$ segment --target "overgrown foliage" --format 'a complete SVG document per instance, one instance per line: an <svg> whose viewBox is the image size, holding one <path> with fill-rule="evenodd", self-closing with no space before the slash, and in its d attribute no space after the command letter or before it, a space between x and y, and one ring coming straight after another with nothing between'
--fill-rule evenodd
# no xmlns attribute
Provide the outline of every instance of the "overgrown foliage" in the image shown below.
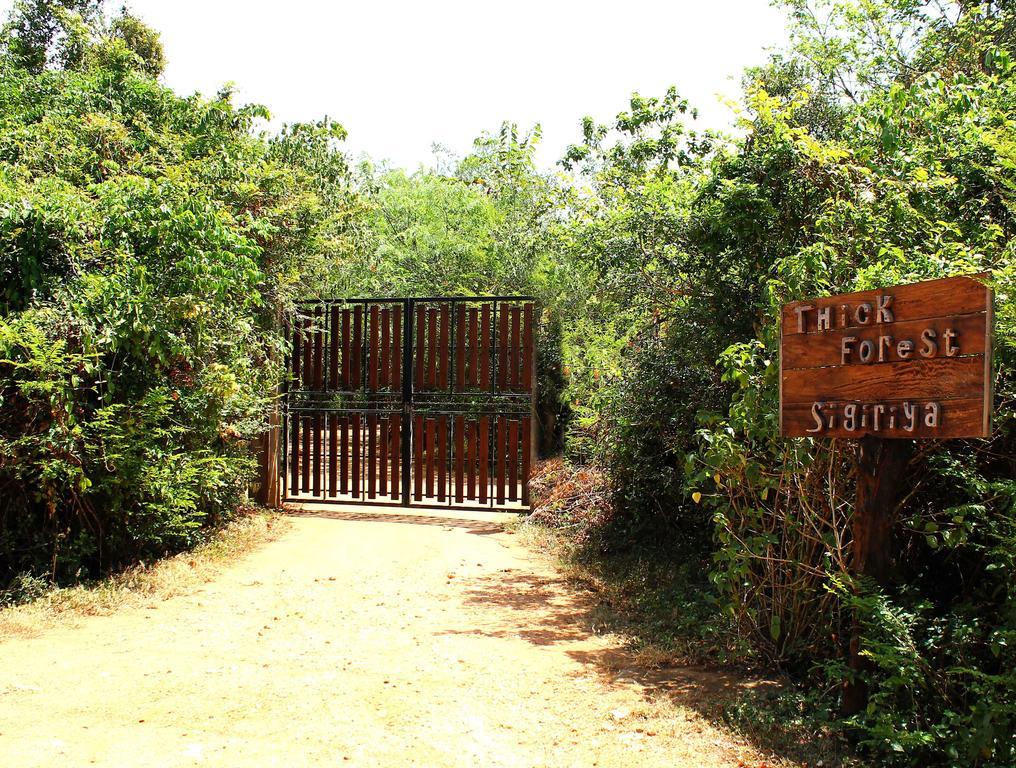
<svg viewBox="0 0 1016 768"><path fill-rule="evenodd" d="M564 164L582 170L592 187L569 222L568 254L606 286L588 303L563 360L575 412L570 443L574 458L595 457L608 475L615 509L607 515L614 550L648 550L663 536L684 542L689 557L711 556L713 585L749 659L779 665L821 693L835 713L853 621L860 622L862 653L870 659L870 706L847 723L861 748L883 765L1007 766L1016 761L1012 640L1016 622L1013 574L1016 486L1016 360L1014 126L1013 14L1009 4L963 4L947 7L891 0L863 2L789 2L794 46L746 75L742 139L726 141L675 126L693 114L673 91L658 100L636 97L611 127L585 121L583 143L570 150ZM986 272L996 293L995 420L992 440L925 444L910 464L895 533L896 565L890 585L859 582L851 572L850 535L854 447L848 443L778 438L778 307L788 300L951 275Z"/></svg>
<svg viewBox="0 0 1016 768"><path fill-rule="evenodd" d="M329 124L296 126L271 139L254 132L263 108L233 106L227 91L211 99L178 97L155 80L164 63L158 35L125 12L107 22L96 3L19 2L4 32L0 71L0 497L0 582L23 573L65 583L189 545L229 514L245 494L252 468L247 442L261 434L276 379L274 318L302 281L312 280L347 235L346 211L352 207L345 159L334 146L342 131Z"/></svg>

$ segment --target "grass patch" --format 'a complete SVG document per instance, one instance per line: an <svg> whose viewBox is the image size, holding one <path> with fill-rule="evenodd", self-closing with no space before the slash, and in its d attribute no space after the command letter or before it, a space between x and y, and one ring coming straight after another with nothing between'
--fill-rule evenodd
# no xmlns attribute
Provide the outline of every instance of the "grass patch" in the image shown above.
<svg viewBox="0 0 1016 768"><path fill-rule="evenodd" d="M0 641L16 637L30 637L57 626L65 625L69 619L99 615L106 615L127 607L143 606L188 592L196 586L211 581L227 566L238 558L279 537L288 527L288 520L272 512L257 511L242 515L211 534L209 539L192 550L147 564L142 563L102 580L66 587L41 586L35 583L21 586L33 599L26 603L0 609Z"/></svg>

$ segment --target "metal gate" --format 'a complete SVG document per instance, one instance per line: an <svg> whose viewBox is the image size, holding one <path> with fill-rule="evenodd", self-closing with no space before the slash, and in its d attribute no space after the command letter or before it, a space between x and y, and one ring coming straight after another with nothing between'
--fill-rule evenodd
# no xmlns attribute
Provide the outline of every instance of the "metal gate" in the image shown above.
<svg viewBox="0 0 1016 768"><path fill-rule="evenodd" d="M283 406L282 491L284 500L523 509L529 506L528 483L532 459L535 391L535 308L530 297L471 297L328 300L301 305L290 322L287 384Z"/></svg>

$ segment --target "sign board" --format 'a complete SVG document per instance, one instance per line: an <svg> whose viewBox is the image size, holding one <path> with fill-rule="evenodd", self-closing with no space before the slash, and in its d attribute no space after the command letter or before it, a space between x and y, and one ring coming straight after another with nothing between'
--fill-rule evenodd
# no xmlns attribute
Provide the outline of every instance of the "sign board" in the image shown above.
<svg viewBox="0 0 1016 768"><path fill-rule="evenodd" d="M781 321L780 420L781 436L859 438L868 434L886 438L918 438L931 439L985 437L990 436L992 295L990 289L977 276L950 278L790 303L783 307Z"/></svg>

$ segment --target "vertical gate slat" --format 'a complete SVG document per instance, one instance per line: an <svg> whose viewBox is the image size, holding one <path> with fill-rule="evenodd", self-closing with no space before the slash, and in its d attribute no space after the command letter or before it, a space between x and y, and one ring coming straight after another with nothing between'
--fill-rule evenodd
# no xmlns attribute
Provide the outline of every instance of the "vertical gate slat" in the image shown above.
<svg viewBox="0 0 1016 768"><path fill-rule="evenodd" d="M496 489L496 504L504 504L505 500L505 483L506 477L505 473L506 465L506 431L505 418L499 415L496 420L496 479L495 483Z"/></svg>
<svg viewBox="0 0 1016 768"><path fill-rule="evenodd" d="M293 337L291 362L293 387L300 388L301 376L301 358L302 352L301 348L302 334L302 324L298 321L293 324Z"/></svg>
<svg viewBox="0 0 1016 768"><path fill-rule="evenodd" d="M436 444L436 425L435 418L429 417L425 419L426 425L426 439L425 443L426 461L426 475L425 482L426 496L431 499L434 495L435 446Z"/></svg>
<svg viewBox="0 0 1016 768"><path fill-rule="evenodd" d="M513 306L511 309L511 337L508 356L509 385L512 390L518 390L520 383L520 351L521 347L520 334L520 326L521 310L519 306Z"/></svg>
<svg viewBox="0 0 1016 768"><path fill-rule="evenodd" d="M522 363L522 391L532 392L533 380L534 334L534 307L533 303L527 303L524 308Z"/></svg>
<svg viewBox="0 0 1016 768"><path fill-rule="evenodd" d="M401 491L400 457L401 451L401 416L398 414L394 414L390 417L391 423L390 447L391 453L391 488L390 495L392 500L400 499Z"/></svg>
<svg viewBox="0 0 1016 768"><path fill-rule="evenodd" d="M479 311L474 307L469 309L469 353L468 384L473 387L477 386L479 380L477 366L479 338L478 339L479 323L478 317Z"/></svg>
<svg viewBox="0 0 1016 768"><path fill-rule="evenodd" d="M390 383L393 390L401 393L402 381L401 369L402 351L402 308L399 306L393 307L391 356L392 362Z"/></svg>
<svg viewBox="0 0 1016 768"><path fill-rule="evenodd" d="M514 502L518 500L518 494L519 426L519 422L513 419L509 421L508 426L507 462L508 466L508 500Z"/></svg>
<svg viewBox="0 0 1016 768"><path fill-rule="evenodd" d="M377 417L374 413L367 416L367 430L368 434L367 451L367 471L366 475L367 495L369 499L375 499L377 492Z"/></svg>
<svg viewBox="0 0 1016 768"><path fill-rule="evenodd" d="M376 391L378 387L379 359L378 360L379 346L379 307L375 305L370 306L369 333L369 351L367 364L369 387L370 391Z"/></svg>
<svg viewBox="0 0 1016 768"><path fill-rule="evenodd" d="M455 387L457 391L462 391L465 389L466 337L466 308L464 304L457 305L455 336L455 370L456 374Z"/></svg>
<svg viewBox="0 0 1016 768"><path fill-rule="evenodd" d="M482 305L481 313L480 346L479 354L480 358L480 388L486 391L490 385L491 334L491 313L492 308L491 304L487 303Z"/></svg>
<svg viewBox="0 0 1016 768"><path fill-rule="evenodd" d="M315 312L315 322L313 356L313 389L320 392L323 388L323 355L324 349L323 345L322 314L321 308L319 306Z"/></svg>
<svg viewBox="0 0 1016 768"><path fill-rule="evenodd" d="M363 346L362 311L362 307L356 306L353 311L353 325L351 357L351 385L350 389L355 391L360 389L363 381L362 370L362 350Z"/></svg>
<svg viewBox="0 0 1016 768"><path fill-rule="evenodd" d="M416 307L415 329L416 331L416 342L414 351L415 361L415 387L418 391L422 391L424 387L425 356L426 350L425 326L426 310L425 306L421 304Z"/></svg>
<svg viewBox="0 0 1016 768"><path fill-rule="evenodd" d="M338 418L336 414L332 413L328 417L328 473L328 493L331 498L337 495L338 456Z"/></svg>
<svg viewBox="0 0 1016 768"><path fill-rule="evenodd" d="M310 328L311 322L309 318L305 318L302 323L302 332L304 352L303 367L303 376L302 387L305 391L311 389L313 385L313 344L311 339Z"/></svg>
<svg viewBox="0 0 1016 768"><path fill-rule="evenodd" d="M313 492L316 497L321 497L322 465L322 427L323 417L319 414L313 418L313 446L312 450L313 454Z"/></svg>
<svg viewBox="0 0 1016 768"><path fill-rule="evenodd" d="M497 385L498 389L503 390L507 388L509 363L508 358L508 339L509 313L502 304L498 309L498 343L496 361L495 361L497 372Z"/></svg>
<svg viewBox="0 0 1016 768"><path fill-rule="evenodd" d="M308 417L301 417L303 421L301 428L303 433L303 438L301 472L301 489L304 493L309 492L310 488L311 450L311 431Z"/></svg>
<svg viewBox="0 0 1016 768"><path fill-rule="evenodd" d="M388 388L390 383L390 362L391 342L390 338L391 330L391 310L386 307L381 312L381 347L380 370L380 387L384 389Z"/></svg>
<svg viewBox="0 0 1016 768"><path fill-rule="evenodd" d="M413 432L413 460L411 469L413 474L414 486L414 499L420 501L422 497L424 469L423 458L424 421L422 416L416 416Z"/></svg>
<svg viewBox="0 0 1016 768"><path fill-rule="evenodd" d="M340 314L338 306L331 306L330 311L329 326L328 330L329 336L329 363L328 388L333 390L341 388L339 384L339 336Z"/></svg>
<svg viewBox="0 0 1016 768"><path fill-rule="evenodd" d="M344 416L341 419L341 431L340 438L341 442L340 453L340 492L344 495L348 494L349 490L349 418Z"/></svg>
<svg viewBox="0 0 1016 768"><path fill-rule="evenodd" d="M456 416L453 427L454 439L455 495L455 502L462 503L464 499L463 487L464 475L464 454L465 450L464 429L465 420L463 416Z"/></svg>
<svg viewBox="0 0 1016 768"><path fill-rule="evenodd" d="M447 482L447 462L448 440L448 416L440 416L438 419L438 451L437 461L438 465L437 482L437 498L440 503L446 501Z"/></svg>
<svg viewBox="0 0 1016 768"><path fill-rule="evenodd" d="M451 354L451 348L449 340L450 326L450 311L448 303L442 303L439 312L438 368L437 389L444 391L448 389L449 375L449 358Z"/></svg>
<svg viewBox="0 0 1016 768"><path fill-rule="evenodd" d="M467 480L466 485L467 499L472 500L476 498L476 480L477 424L473 419L466 422L466 434L467 454L466 458L467 470Z"/></svg>
<svg viewBox="0 0 1016 768"><path fill-rule="evenodd" d="M531 441L532 433L532 423L529 417L522 418L521 433L522 450L521 463L522 467L521 472L521 501L524 506L530 504L529 487L529 479L531 471L531 467L532 445Z"/></svg>
<svg viewBox="0 0 1016 768"><path fill-rule="evenodd" d="M322 309L319 305L315 310L314 331L314 342L312 355L313 363L313 388L315 392L320 392L323 388L324 358L324 341L322 325L323 318ZM313 423L313 445L312 449L313 457L313 492L316 497L321 497L322 469L323 416L319 413L314 416Z"/></svg>
<svg viewBox="0 0 1016 768"><path fill-rule="evenodd" d="M436 383L437 355L438 355L437 334L437 309L429 308L427 314L427 369L426 388L431 390L435 389Z"/></svg>
<svg viewBox="0 0 1016 768"><path fill-rule="evenodd" d="M289 417L291 422L291 470L290 487L294 496L299 493L300 481L300 417L298 413L291 413Z"/></svg>
<svg viewBox="0 0 1016 768"><path fill-rule="evenodd" d="M378 485L377 494L383 497L387 495L388 491L388 467L389 445L389 420L383 417L379 420L378 455L378 460L379 464L377 473L378 481Z"/></svg>
<svg viewBox="0 0 1016 768"><path fill-rule="evenodd" d="M351 419L352 423L352 493L354 497L359 498L361 494L361 419L360 414L354 414ZM354 324L356 319L354 315Z"/></svg>
<svg viewBox="0 0 1016 768"><path fill-rule="evenodd" d="M489 416L481 416L479 420L479 437L478 441L479 455L479 500L481 504L486 504L488 499L489 477L489 443L490 439Z"/></svg>
<svg viewBox="0 0 1016 768"><path fill-rule="evenodd" d="M350 339L350 324L351 312L347 307L342 310L342 328L341 332L342 360L342 390L347 391L352 390L351 381Z"/></svg>

